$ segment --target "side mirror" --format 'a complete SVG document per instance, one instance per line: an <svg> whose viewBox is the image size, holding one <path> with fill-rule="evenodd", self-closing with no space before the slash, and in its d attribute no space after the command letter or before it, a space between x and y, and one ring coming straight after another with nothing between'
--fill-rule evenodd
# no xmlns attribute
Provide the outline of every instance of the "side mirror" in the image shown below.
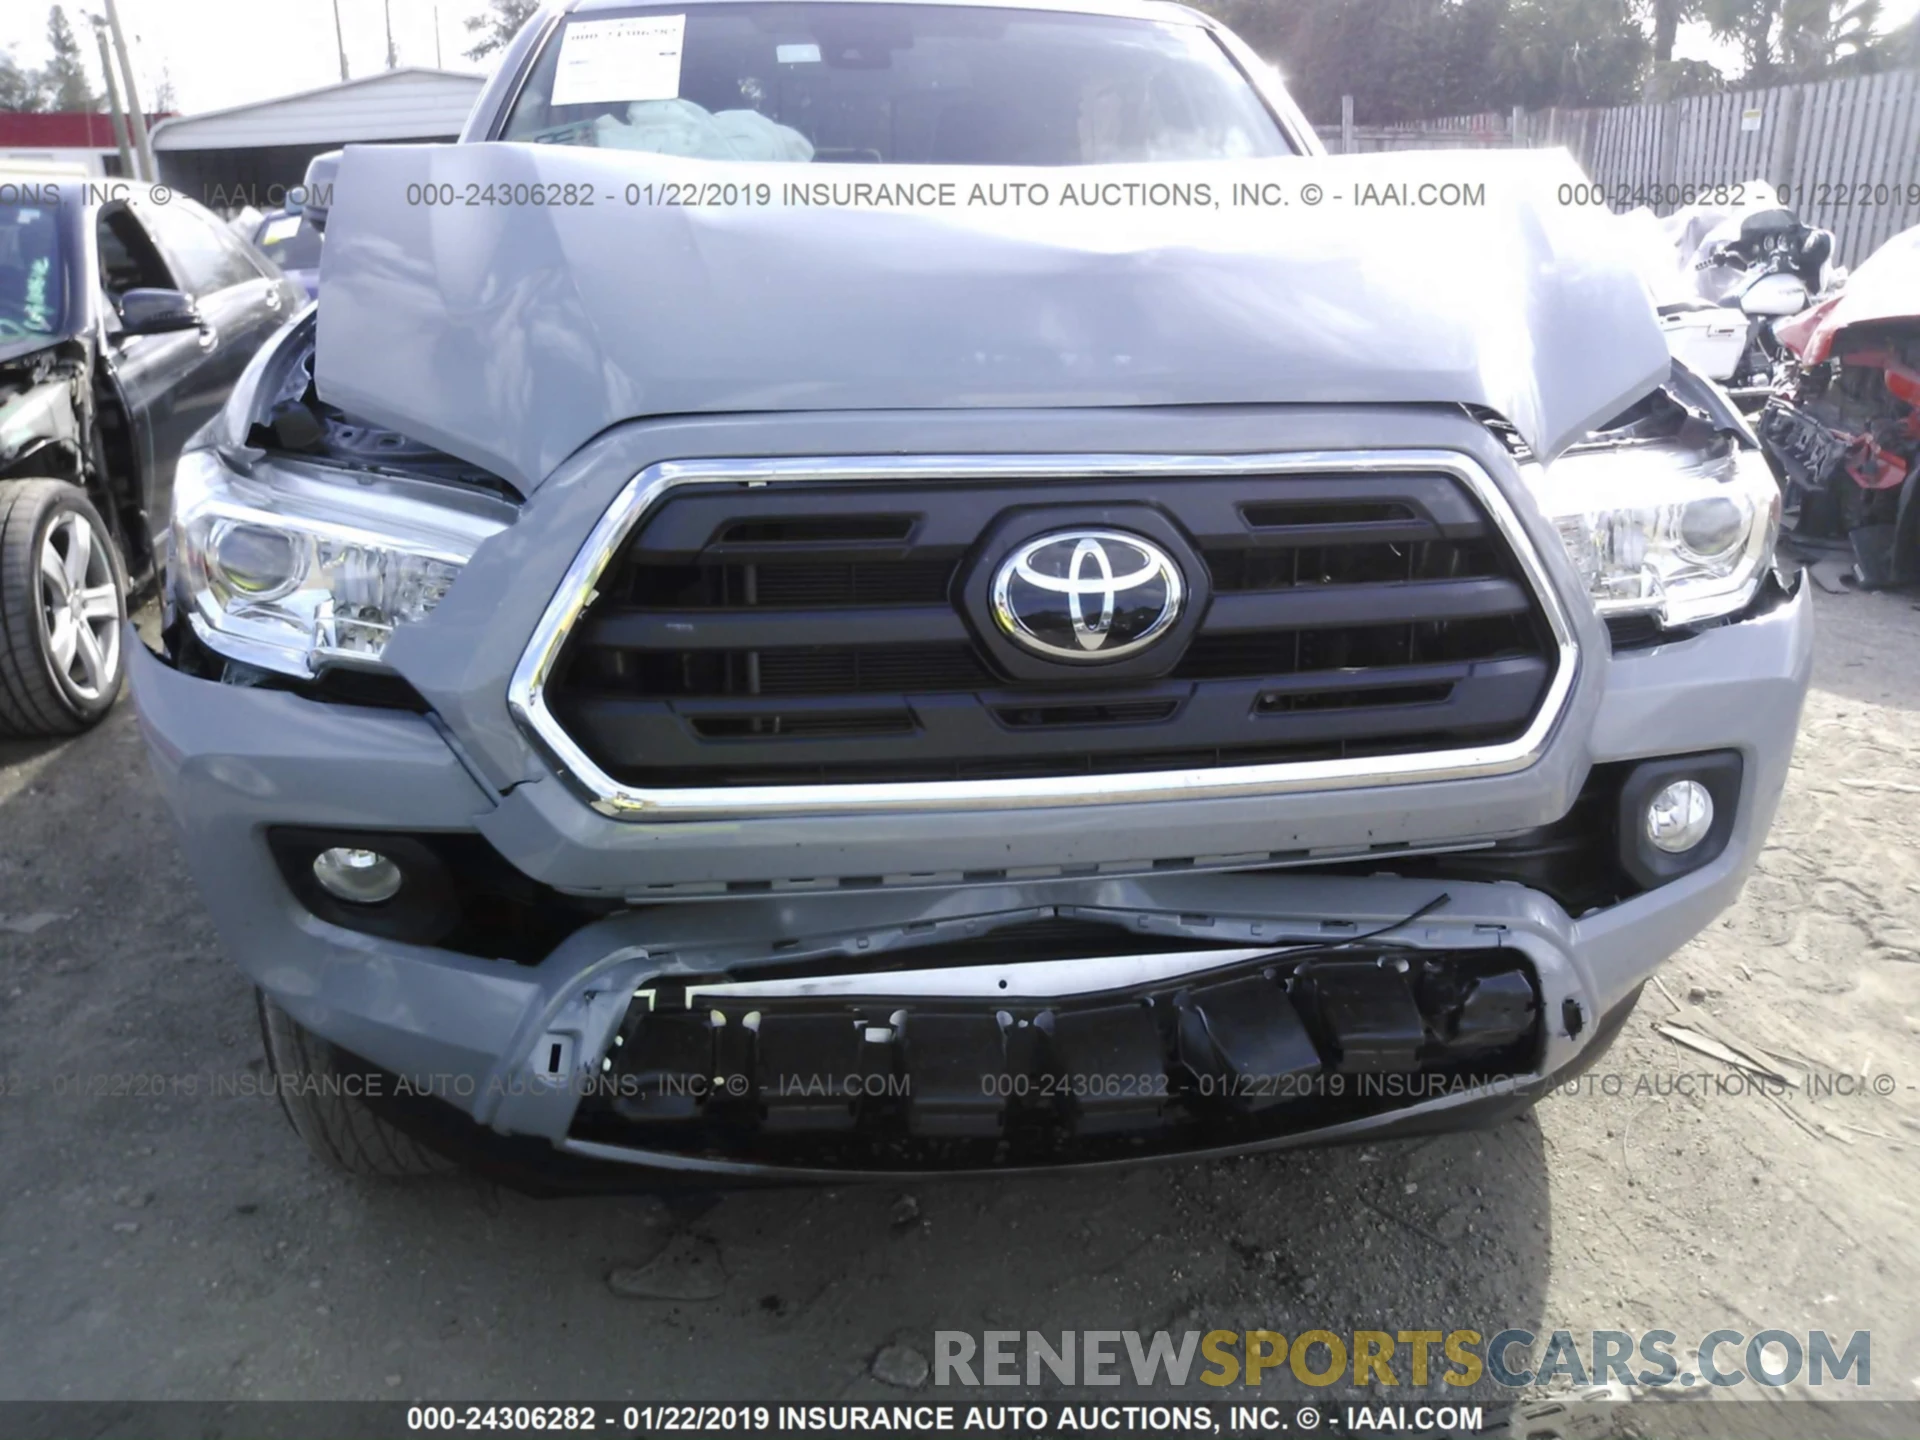
<svg viewBox="0 0 1920 1440"><path fill-rule="evenodd" d="M119 309L122 333L129 335L143 335L167 333L199 328L203 320L193 298L177 290L153 288L135 288L120 296Z"/></svg>
<svg viewBox="0 0 1920 1440"><path fill-rule="evenodd" d="M299 210L315 231L324 233L331 204L335 177L343 155L343 151L335 150L315 155L309 162L302 185L295 194L290 194L288 208Z"/></svg>

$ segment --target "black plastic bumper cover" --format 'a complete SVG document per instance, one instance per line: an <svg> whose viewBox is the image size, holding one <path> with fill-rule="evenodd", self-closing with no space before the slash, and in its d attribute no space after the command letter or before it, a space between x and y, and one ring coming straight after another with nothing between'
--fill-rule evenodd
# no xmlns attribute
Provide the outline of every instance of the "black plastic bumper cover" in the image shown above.
<svg viewBox="0 0 1920 1440"><path fill-rule="evenodd" d="M1322 1128L1532 1071L1544 1037L1536 979L1521 953L1506 948L1449 952L1383 948L1260 958L1201 975L1059 1000L884 995L837 999L703 994L686 1007L667 989L635 1003L606 1071L586 1089L572 1134L578 1140L728 1160L867 1170L981 1169L1074 1163L1246 1143Z"/></svg>

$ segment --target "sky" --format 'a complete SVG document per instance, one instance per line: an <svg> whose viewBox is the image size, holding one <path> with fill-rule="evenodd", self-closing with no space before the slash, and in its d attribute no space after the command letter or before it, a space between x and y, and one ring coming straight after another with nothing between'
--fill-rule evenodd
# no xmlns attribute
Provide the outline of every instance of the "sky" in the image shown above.
<svg viewBox="0 0 1920 1440"><path fill-rule="evenodd" d="M150 109L163 74L170 79L181 110L189 113L231 106L335 83L340 79L332 0L116 0L144 104ZM465 59L463 52L472 42L462 22L487 8L481 0L337 0L350 74L357 77L384 70L388 5L399 63L476 71L487 67ZM38 67L46 61L48 0L7 0L0 8L0 45L23 67ZM82 44L92 84L100 90L98 51L87 16L105 11L101 0L66 0L64 9Z"/></svg>
<svg viewBox="0 0 1920 1440"><path fill-rule="evenodd" d="M334 0L117 0L144 102L150 110L162 76L170 79L181 110L191 114L332 84L340 78L334 24ZM359 77L385 68L386 13L389 6L399 63L480 71L462 53L470 42L463 21L487 8L482 0L337 0L350 74ZM9 0L0 10L0 50L9 50L18 64L36 68L46 61L47 0ZM1702 25L1683 26L1676 52L1681 58L1707 59L1731 71L1739 68L1738 52L1715 42ZM80 37L93 84L99 89L98 51L85 17L102 9L101 0L66 0L67 15ZM1884 0L1883 28L1892 29L1920 11L1920 0Z"/></svg>

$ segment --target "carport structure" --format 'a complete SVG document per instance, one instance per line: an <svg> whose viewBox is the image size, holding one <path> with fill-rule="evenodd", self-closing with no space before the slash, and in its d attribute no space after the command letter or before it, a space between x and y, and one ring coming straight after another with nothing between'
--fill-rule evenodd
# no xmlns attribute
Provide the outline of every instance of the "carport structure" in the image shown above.
<svg viewBox="0 0 1920 1440"><path fill-rule="evenodd" d="M422 67L404 67L330 86L225 109L171 118L155 127L151 139L163 181L216 211L236 211L248 205L264 210L280 208L286 189L300 183L312 156L351 143L450 141L456 138L484 82L484 75Z"/></svg>

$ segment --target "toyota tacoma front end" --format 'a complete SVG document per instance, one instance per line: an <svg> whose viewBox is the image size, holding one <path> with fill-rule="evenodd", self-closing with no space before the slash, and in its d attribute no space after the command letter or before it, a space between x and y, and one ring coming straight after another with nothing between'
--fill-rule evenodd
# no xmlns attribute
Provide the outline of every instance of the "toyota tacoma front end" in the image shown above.
<svg viewBox="0 0 1920 1440"><path fill-rule="evenodd" d="M176 477L164 654L130 646L141 719L222 938L256 986L289 1115L322 1153L355 1169L420 1169L451 1155L564 1182L656 1173L805 1177L1036 1168L1257 1149L1468 1123L1511 1111L1605 1049L1651 971L1736 897L1781 794L1811 663L1806 599L1773 562L1779 496L1750 434L1719 392L1670 364L1651 307L1595 222L1549 202L1563 157L1479 156L1480 206L1397 216L1336 203L1285 224L1227 199L1307 186L1343 199L1410 166L1457 181L1460 156L1324 158L1267 71L1211 22L1173 6L699 5L548 12L519 39L458 146L350 148L332 185L320 307L262 356ZM800 162L891 184L901 202L773 204ZM1189 198L1127 214L1059 206L1062 192L1118 182ZM1013 104L1036 62L1078 103L1064 119ZM768 203L663 206L646 197L712 182ZM965 202L1011 176L1029 187L1025 208ZM860 130L861 98L888 88L892 130ZM636 37L648 63L611 71L595 57Z"/></svg>

